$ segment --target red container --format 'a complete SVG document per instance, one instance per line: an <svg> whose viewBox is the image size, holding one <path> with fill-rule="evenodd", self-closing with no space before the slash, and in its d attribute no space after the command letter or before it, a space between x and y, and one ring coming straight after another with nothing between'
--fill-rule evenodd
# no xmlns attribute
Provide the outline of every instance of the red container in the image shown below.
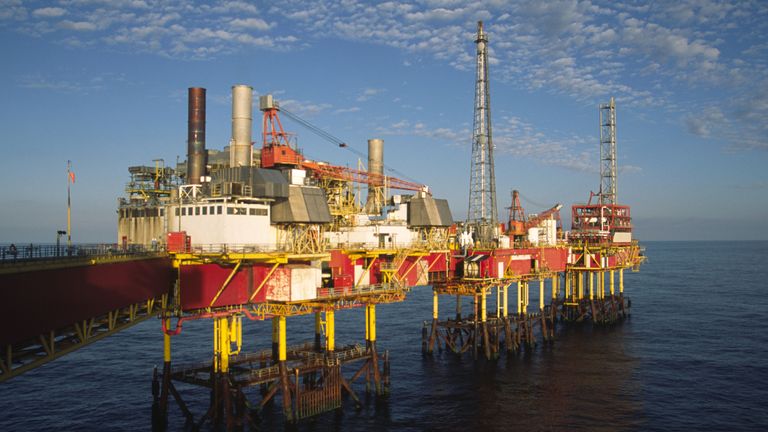
<svg viewBox="0 0 768 432"><path fill-rule="evenodd" d="M167 235L167 251L170 252L180 253L181 252L188 252L191 248L191 237L187 236L186 231L180 231L176 232L169 232Z"/></svg>

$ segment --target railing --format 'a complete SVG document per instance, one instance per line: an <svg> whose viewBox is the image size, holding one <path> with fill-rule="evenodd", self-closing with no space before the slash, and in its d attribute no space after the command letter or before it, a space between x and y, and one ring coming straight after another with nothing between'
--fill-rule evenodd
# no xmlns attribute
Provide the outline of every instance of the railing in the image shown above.
<svg viewBox="0 0 768 432"><path fill-rule="evenodd" d="M111 244L77 244L72 246L49 244L22 244L18 245L12 244L0 244L0 264L27 263L41 261L75 260L79 259L90 258L132 256L151 255L162 251L162 245L145 247L144 245L129 245L123 247L115 243Z"/></svg>
<svg viewBox="0 0 768 432"><path fill-rule="evenodd" d="M347 286L349 287L338 287L334 288L330 287L326 288L317 288L317 298L330 298L346 296L370 294L376 294L384 292L395 292L404 289L395 284L380 283L380 284L363 285L355 287Z"/></svg>

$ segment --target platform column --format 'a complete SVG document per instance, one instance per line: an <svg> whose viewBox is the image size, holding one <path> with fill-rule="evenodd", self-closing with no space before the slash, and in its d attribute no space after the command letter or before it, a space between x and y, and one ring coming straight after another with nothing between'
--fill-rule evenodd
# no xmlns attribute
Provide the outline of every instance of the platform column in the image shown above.
<svg viewBox="0 0 768 432"><path fill-rule="evenodd" d="M552 303L554 306L555 301L558 297L559 291L559 275L556 275L552 277L551 282L551 297Z"/></svg>
<svg viewBox="0 0 768 432"><path fill-rule="evenodd" d="M231 345L231 334L229 324L229 317L217 317L213 319L214 329L214 336L213 383L211 406L211 416L214 425L219 425L224 419L227 428L233 427L233 414L230 396L229 377L229 361Z"/></svg>
<svg viewBox="0 0 768 432"><path fill-rule="evenodd" d="M439 299L437 290L433 290L433 307L432 322L426 348L426 353L432 353L434 349L434 345L437 339L437 328L439 312ZM460 314L460 303L457 296L457 318Z"/></svg>
<svg viewBox="0 0 768 432"><path fill-rule="evenodd" d="M504 285L502 301L503 313L503 317L506 318L508 317L508 293L509 285L505 286Z"/></svg>
<svg viewBox="0 0 768 432"><path fill-rule="evenodd" d="M503 320L505 341L505 345L507 352L512 352L515 348L512 337L512 331L508 316L508 291L511 286L511 282L510 284L504 287L502 304L503 308Z"/></svg>
<svg viewBox="0 0 768 432"><path fill-rule="evenodd" d="M577 294L579 301L583 299L584 299L584 272L576 272Z"/></svg>
<svg viewBox="0 0 768 432"><path fill-rule="evenodd" d="M322 348L321 337L322 339L322 320L321 311L317 311L315 314L315 333L314 348L316 352L320 352Z"/></svg>
<svg viewBox="0 0 768 432"><path fill-rule="evenodd" d="M370 366L369 371L373 371L373 380L376 394L379 395L383 394L381 383L381 374L379 370L378 360L378 356L376 348L376 340L377 336L376 331L376 304L367 304L366 309L367 347L368 345L370 352ZM368 392L368 383L366 383L366 389Z"/></svg>
<svg viewBox="0 0 768 432"><path fill-rule="evenodd" d="M480 299L480 314L481 328L483 336L484 354L485 352L486 359L491 359L491 351L490 342L487 323L487 288L483 287L481 292Z"/></svg>
<svg viewBox="0 0 768 432"><path fill-rule="evenodd" d="M325 311L326 331L326 349L329 353L335 350L335 318L334 310L330 309Z"/></svg>
<svg viewBox="0 0 768 432"><path fill-rule="evenodd" d="M272 327L272 359L274 365L279 361L278 356L279 358L279 321L276 317L271 319Z"/></svg>
<svg viewBox="0 0 768 432"><path fill-rule="evenodd" d="M523 301L523 312L524 314L528 314L528 305L531 304L531 288L529 284L528 286L528 281L524 281L526 282L523 282L523 288L525 291L525 298Z"/></svg>
<svg viewBox="0 0 768 432"><path fill-rule="evenodd" d="M278 316L272 320L277 322L277 356L283 405L283 411L287 421L292 423L294 419L292 407L292 400L290 386L290 379L288 375L287 364L287 339L286 316Z"/></svg>
<svg viewBox="0 0 768 432"><path fill-rule="evenodd" d="M609 279L610 293L611 297L614 297L615 295L615 291L614 274L614 270L610 270L609 275Z"/></svg>
<svg viewBox="0 0 768 432"><path fill-rule="evenodd" d="M157 368L155 367L153 378L152 391L154 399L152 409L152 427L153 431L164 431L167 427L167 405L169 392L171 369L171 336L166 333L163 334L164 350L164 360L162 376L162 384L157 376ZM170 319L163 317L165 328L170 328Z"/></svg>
<svg viewBox="0 0 768 432"><path fill-rule="evenodd" d="M517 312L518 316L521 315L522 311L522 281L518 281L517 284Z"/></svg>
<svg viewBox="0 0 768 432"><path fill-rule="evenodd" d="M544 278L539 278L539 303L540 311L543 315L544 309Z"/></svg>
<svg viewBox="0 0 768 432"><path fill-rule="evenodd" d="M621 268L623 269L619 269L619 285L620 295L623 297L624 288L623 271L625 269Z"/></svg>
<svg viewBox="0 0 768 432"><path fill-rule="evenodd" d="M594 299L594 277L593 272L589 272L588 274L589 284L589 299L592 300Z"/></svg>

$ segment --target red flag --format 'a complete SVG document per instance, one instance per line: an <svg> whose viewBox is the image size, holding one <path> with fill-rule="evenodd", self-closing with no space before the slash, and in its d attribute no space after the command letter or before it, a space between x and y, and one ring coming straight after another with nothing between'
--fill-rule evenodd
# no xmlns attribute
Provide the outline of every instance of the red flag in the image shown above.
<svg viewBox="0 0 768 432"><path fill-rule="evenodd" d="M74 185L75 181L75 175L73 171L69 171L69 179Z"/></svg>

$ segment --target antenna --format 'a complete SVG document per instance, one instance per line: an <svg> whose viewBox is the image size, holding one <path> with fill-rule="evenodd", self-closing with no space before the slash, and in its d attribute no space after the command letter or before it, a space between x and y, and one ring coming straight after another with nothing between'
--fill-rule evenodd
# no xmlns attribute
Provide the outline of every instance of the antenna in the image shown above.
<svg viewBox="0 0 768 432"><path fill-rule="evenodd" d="M617 178L616 151L616 119L615 102L613 97L611 97L609 103L599 105L600 129L600 155L601 159L600 168L600 174L601 178L599 194L599 203L602 205L617 203L617 186L616 182Z"/></svg>
<svg viewBox="0 0 768 432"><path fill-rule="evenodd" d="M476 41L477 47L477 66L475 95L471 171L468 218L467 224L475 230L476 239L483 243L488 244L499 235L498 228L493 151L488 74L488 59L487 50L488 40L483 30L483 22L479 21Z"/></svg>

